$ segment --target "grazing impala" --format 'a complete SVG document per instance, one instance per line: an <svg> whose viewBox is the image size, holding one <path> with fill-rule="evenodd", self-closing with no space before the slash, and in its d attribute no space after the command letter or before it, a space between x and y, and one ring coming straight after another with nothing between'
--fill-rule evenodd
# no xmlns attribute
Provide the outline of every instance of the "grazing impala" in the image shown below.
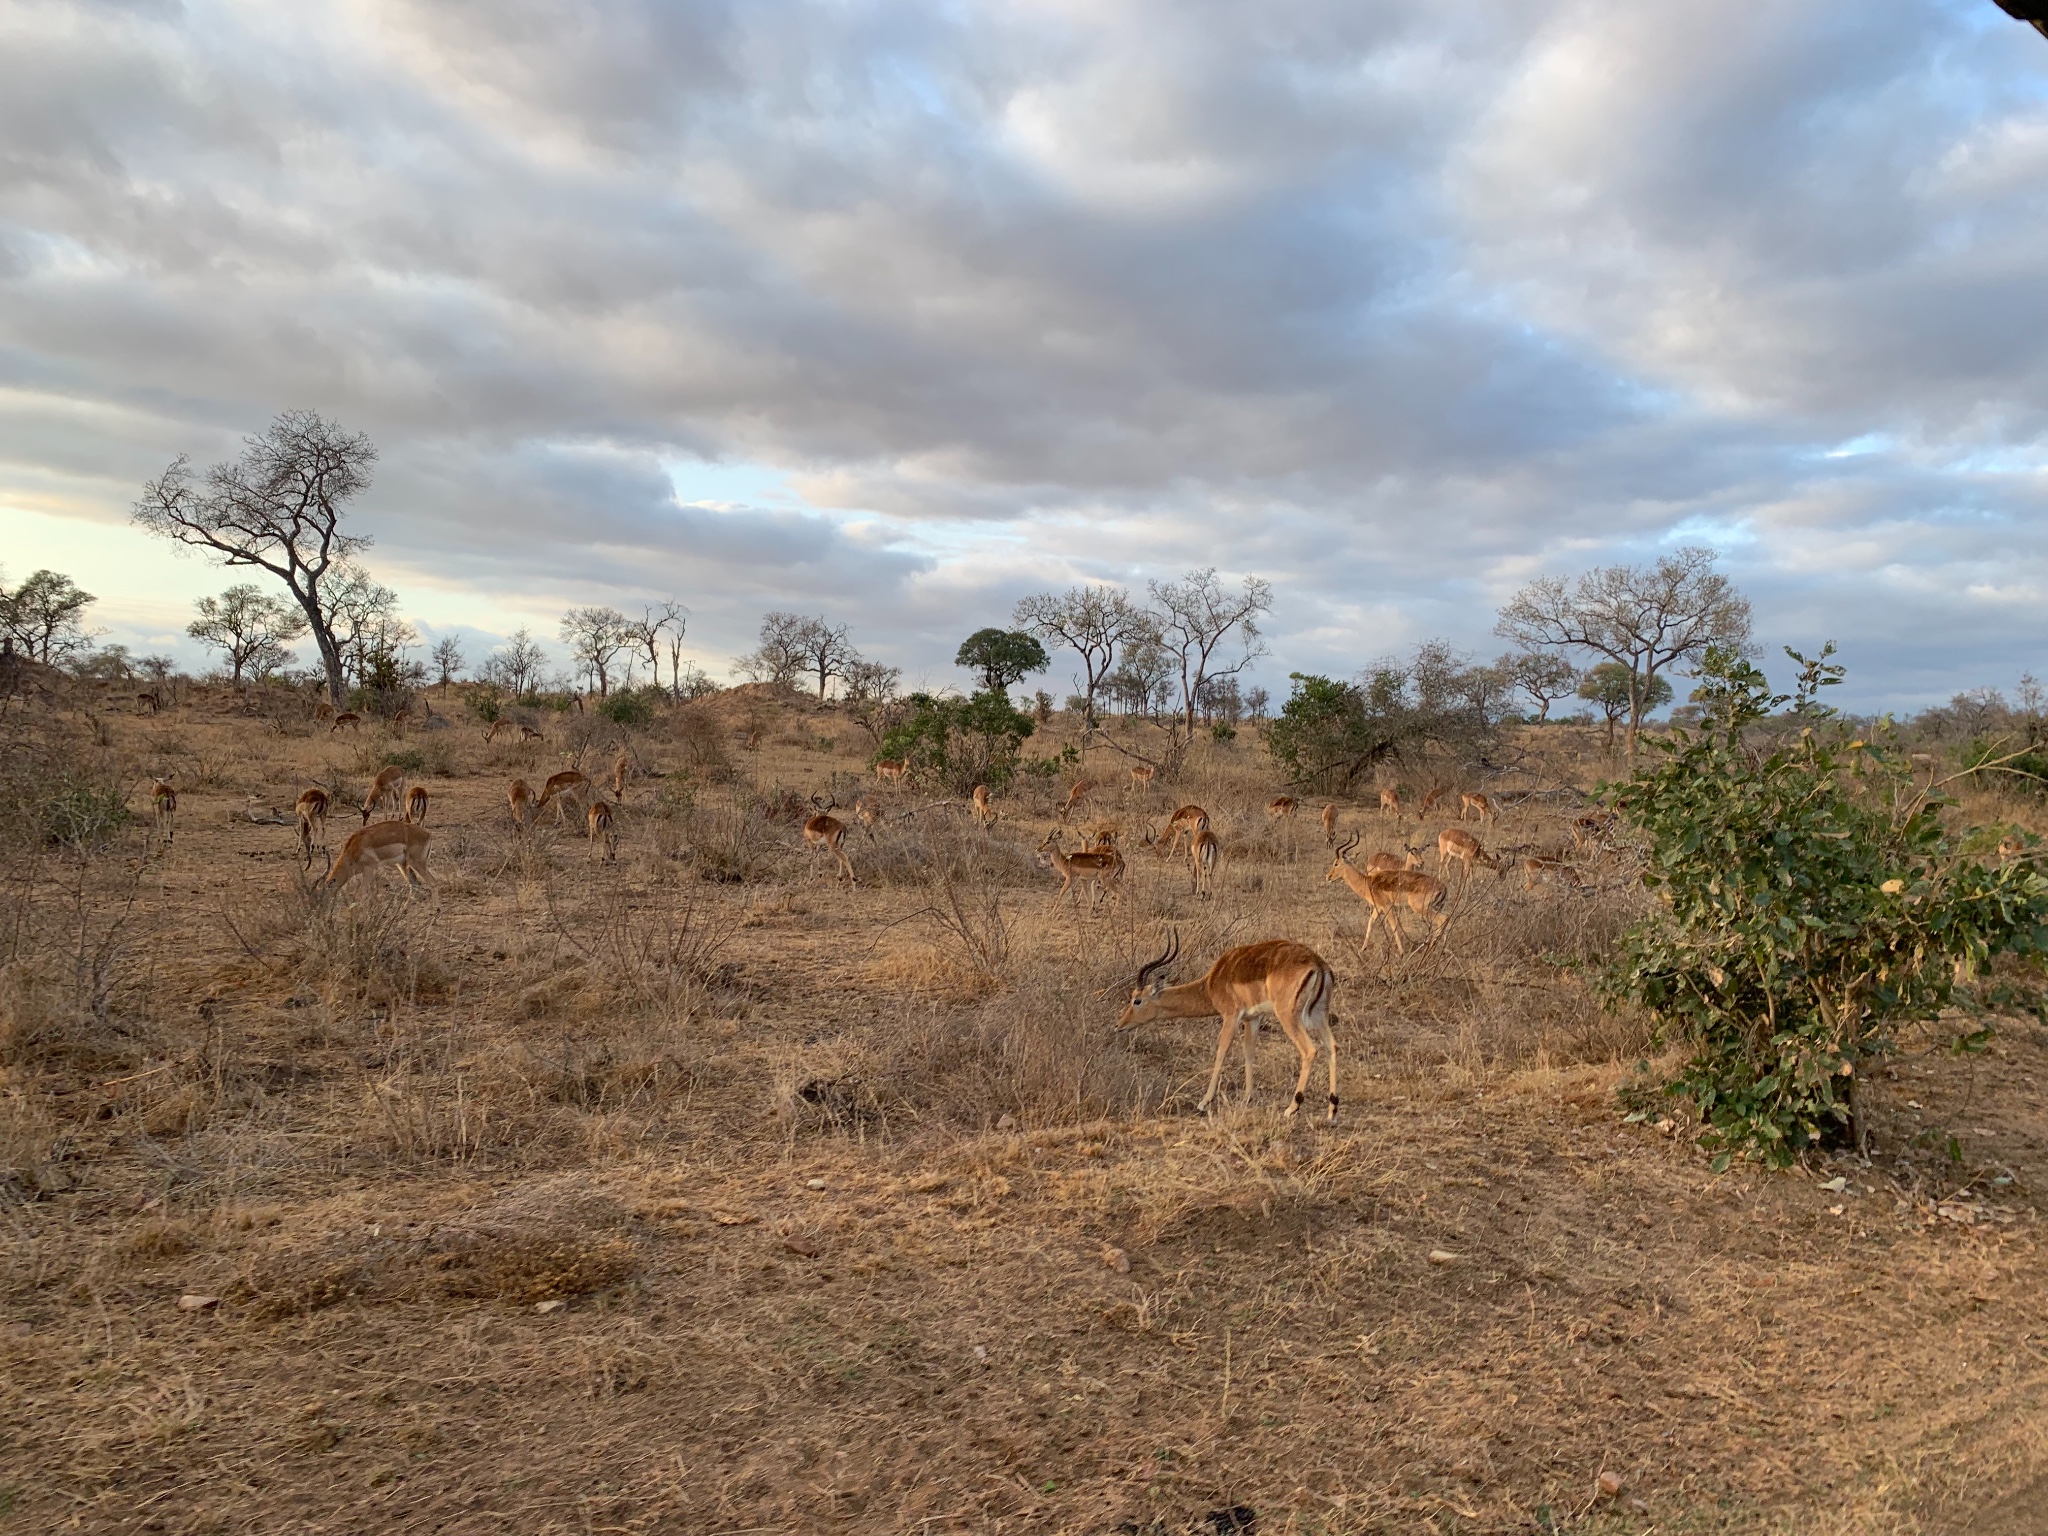
<svg viewBox="0 0 2048 1536"><path fill-rule="evenodd" d="M589 800L593 788L591 780L581 772L573 769L553 774L546 780L542 791L534 806L536 817L552 803L556 810L557 825L563 824L566 812L571 808L583 805Z"/></svg>
<svg viewBox="0 0 2048 1536"><path fill-rule="evenodd" d="M1338 820L1338 811L1335 803L1327 803L1323 809L1320 818L1327 844L1334 844Z"/></svg>
<svg viewBox="0 0 2048 1536"><path fill-rule="evenodd" d="M1401 813L1401 804L1397 788L1385 787L1379 790L1378 795L1379 808L1382 816L1391 813L1398 819Z"/></svg>
<svg viewBox="0 0 2048 1536"><path fill-rule="evenodd" d="M1082 798L1097 787L1095 781L1081 778L1074 783L1059 814L1059 819L1063 824L1067 821L1072 811Z"/></svg>
<svg viewBox="0 0 2048 1536"><path fill-rule="evenodd" d="M1362 953L1374 928L1384 917L1398 954L1406 954L1397 909L1402 906L1433 921L1432 938L1440 936L1449 918L1443 910L1447 891L1440 880L1412 867L1377 873L1362 872L1349 863L1347 856L1359 839L1355 838L1337 849L1326 880L1344 882L1371 908L1366 930L1358 943ZM1393 856L1375 855L1374 860Z"/></svg>
<svg viewBox="0 0 2048 1536"><path fill-rule="evenodd" d="M893 784L901 784L908 775L910 765L907 759L879 759L873 764L878 781Z"/></svg>
<svg viewBox="0 0 2048 1536"><path fill-rule="evenodd" d="M537 743L544 743L546 739L543 733L535 727L522 725L518 728L520 732L520 741L522 745Z"/></svg>
<svg viewBox="0 0 2048 1536"><path fill-rule="evenodd" d="M328 887L342 886L366 869L396 864L410 888L433 889L427 868L427 851L430 835L425 829L403 821L387 821L365 826L348 838L325 878Z"/></svg>
<svg viewBox="0 0 2048 1536"><path fill-rule="evenodd" d="M611 782L615 802L622 804L624 792L630 773L630 759L627 751L621 750L613 766Z"/></svg>
<svg viewBox="0 0 2048 1536"><path fill-rule="evenodd" d="M508 717L501 716L489 723L483 733L483 739L486 745L494 744L499 735L509 733L516 729L515 723Z"/></svg>
<svg viewBox="0 0 2048 1536"><path fill-rule="evenodd" d="M1418 819L1426 819L1431 811L1444 797L1448 791L1447 786L1433 786L1423 796L1418 809Z"/></svg>
<svg viewBox="0 0 2048 1536"><path fill-rule="evenodd" d="M1215 872L1220 861L1221 844L1212 831L1206 825L1195 832L1190 843L1191 875L1191 893L1213 898L1213 884Z"/></svg>
<svg viewBox="0 0 2048 1536"><path fill-rule="evenodd" d="M1180 807L1174 812L1167 825L1168 840L1159 853L1162 858L1170 856L1176 849L1183 835L1191 839L1199 831L1210 828L1210 818L1205 809L1192 803Z"/></svg>
<svg viewBox="0 0 2048 1536"><path fill-rule="evenodd" d="M1418 853L1404 848L1403 854L1375 852L1368 856L1363 867L1366 875L1378 875L1422 869L1422 856Z"/></svg>
<svg viewBox="0 0 2048 1536"><path fill-rule="evenodd" d="M303 791L295 803L295 813L303 867L310 868L314 833L317 827L323 857L329 853L326 838L326 825L331 796L323 789L315 787Z"/></svg>
<svg viewBox="0 0 2048 1536"><path fill-rule="evenodd" d="M1613 811L1597 810L1576 816L1572 823L1574 843L1576 847L1598 846L1614 831L1619 822L1619 817Z"/></svg>
<svg viewBox="0 0 2048 1536"><path fill-rule="evenodd" d="M156 829L163 837L167 844L174 840L174 818L178 802L177 792L169 782L154 779L152 791L152 804Z"/></svg>
<svg viewBox="0 0 2048 1536"><path fill-rule="evenodd" d="M1280 796L1269 802L1266 808L1269 818L1276 820L1293 818L1298 808L1298 802L1294 797Z"/></svg>
<svg viewBox="0 0 2048 1536"><path fill-rule="evenodd" d="M818 808L817 813L808 818L803 825L802 836L807 849L811 851L828 851L836 858L841 872L850 885L858 884L853 868L843 846L846 829L845 824L819 806L814 796L811 803Z"/></svg>
<svg viewBox="0 0 2048 1536"><path fill-rule="evenodd" d="M985 829L993 825L997 819L997 813L991 803L989 790L987 784L979 784L974 787L972 794L973 812L978 825Z"/></svg>
<svg viewBox="0 0 2048 1536"><path fill-rule="evenodd" d="M1539 880L1554 879L1576 890L1584 889L1586 884L1582 871L1559 855L1538 855L1525 856L1515 863L1523 876L1525 891L1533 889Z"/></svg>
<svg viewBox="0 0 2048 1536"><path fill-rule="evenodd" d="M417 825L423 825L427 816L429 793L421 786L415 785L408 791L404 818L407 822Z"/></svg>
<svg viewBox="0 0 2048 1536"><path fill-rule="evenodd" d="M508 787L508 800L515 827L524 828L536 813L535 799L532 789L523 778L514 778Z"/></svg>
<svg viewBox="0 0 2048 1536"><path fill-rule="evenodd" d="M1167 1020L1220 1018L1222 1027L1208 1088L1197 1109L1206 1113L1214 1100L1231 1041L1241 1026L1245 1030L1246 1101L1253 1095L1251 1049L1259 1020L1272 1017L1299 1053L1300 1070L1286 1115L1292 1117L1302 1107L1319 1037L1329 1060L1328 1119L1334 1123L1338 1108L1337 1055L1331 1027L1335 980L1329 966L1310 948L1288 940L1273 939L1224 951L1200 981L1171 986L1155 977L1179 956L1178 932L1174 933L1166 951L1140 969L1128 1002L1115 1024L1120 1029Z"/></svg>
<svg viewBox="0 0 2048 1536"><path fill-rule="evenodd" d="M874 829L880 818L880 813L863 797L857 797L852 809L852 813L856 821L872 839L874 835Z"/></svg>
<svg viewBox="0 0 2048 1536"><path fill-rule="evenodd" d="M1148 764L1132 764L1129 769L1129 788L1149 797L1157 772L1156 766Z"/></svg>
<svg viewBox="0 0 2048 1536"><path fill-rule="evenodd" d="M594 858L601 850L602 858L607 862L616 860L617 839L612 805L600 798L593 801L587 812L587 835L593 846Z"/></svg>
<svg viewBox="0 0 2048 1536"><path fill-rule="evenodd" d="M405 769L390 765L377 774L360 808L363 822L367 824L375 812L388 806L394 813L403 814L403 793Z"/></svg>
<svg viewBox="0 0 2048 1536"><path fill-rule="evenodd" d="M1498 804L1485 794L1477 792L1462 792L1460 796L1459 820L1464 820L1467 812L1473 813L1483 824L1490 825L1497 819Z"/></svg>
<svg viewBox="0 0 2048 1536"><path fill-rule="evenodd" d="M357 711L344 711L335 715L330 728L330 734L336 733L344 729L355 729L360 728L362 717Z"/></svg>
<svg viewBox="0 0 2048 1536"><path fill-rule="evenodd" d="M159 694L153 691L143 691L136 694L137 713L157 714L161 707L161 699Z"/></svg>
<svg viewBox="0 0 2048 1536"><path fill-rule="evenodd" d="M1475 836L1456 827L1447 827L1441 832L1437 841L1440 874L1446 871L1450 862L1454 860L1463 862L1468 878L1475 863L1499 871L1502 867L1501 862L1487 851ZM1420 851L1410 848L1412 854Z"/></svg>
<svg viewBox="0 0 2048 1536"><path fill-rule="evenodd" d="M1105 893L1114 895L1120 887L1125 870L1124 860L1112 844L1101 850L1086 850L1067 855L1062 848L1063 830L1054 827L1040 846L1040 852L1046 864L1062 876L1062 885L1053 898L1055 905L1074 888L1077 881L1087 884L1091 891L1090 908L1092 912Z"/></svg>

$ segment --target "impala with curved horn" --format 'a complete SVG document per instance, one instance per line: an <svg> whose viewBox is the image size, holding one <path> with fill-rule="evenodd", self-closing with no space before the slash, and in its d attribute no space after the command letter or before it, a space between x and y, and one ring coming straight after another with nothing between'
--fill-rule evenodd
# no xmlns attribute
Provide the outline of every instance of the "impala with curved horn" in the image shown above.
<svg viewBox="0 0 2048 1536"><path fill-rule="evenodd" d="M1224 951L1200 981L1169 986L1157 977L1179 957L1180 947L1176 929L1165 952L1141 968L1127 1004L1115 1024L1120 1029L1166 1020L1220 1017L1222 1028L1208 1089L1198 1107L1205 1113L1214 1099L1229 1046L1240 1025L1245 1028L1246 1098L1252 1095L1251 1047L1259 1020L1271 1016L1298 1051L1301 1067L1286 1116L1292 1117L1302 1106L1320 1035L1329 1060L1328 1120L1334 1122L1338 1110L1337 1055L1331 1027L1335 979L1329 966L1311 949L1289 940L1272 939Z"/></svg>
<svg viewBox="0 0 2048 1536"><path fill-rule="evenodd" d="M1405 860L1397 861L1393 855L1374 854L1363 873L1348 861L1348 855L1360 839L1356 836L1334 851L1333 864L1325 879L1345 882L1370 908L1369 919L1359 945L1362 954L1376 925L1384 918L1398 955L1406 952L1396 910L1402 905L1433 922L1432 939L1441 936L1449 920L1444 908L1447 893L1442 881L1419 870L1420 858L1410 849Z"/></svg>

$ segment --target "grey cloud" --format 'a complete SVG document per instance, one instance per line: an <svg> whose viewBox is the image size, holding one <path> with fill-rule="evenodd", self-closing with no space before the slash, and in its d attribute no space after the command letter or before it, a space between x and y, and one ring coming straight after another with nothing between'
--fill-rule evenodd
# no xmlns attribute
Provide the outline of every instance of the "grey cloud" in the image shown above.
<svg viewBox="0 0 2048 1536"><path fill-rule="evenodd" d="M1868 7L1484 3L1012 6L580 3L386 4L347 12L16 6L0 27L0 490L66 477L110 500L181 447L212 459L282 406L312 405L376 436L386 461L365 510L387 558L509 594L678 595L734 650L763 606L839 606L890 659L944 670L953 634L1034 585L1086 573L1132 580L1208 563L1277 580L1279 663L1342 669L1429 631L1489 649L1491 606L1530 573L1646 554L1680 530L1727 529L1730 557L1771 623L1854 635L1879 694L1946 692L2044 639L2031 617L1976 594L1985 568L2021 584L2045 573L2039 476L1940 467L1982 445L2037 445L2048 299L2038 281L2048 48L1930 1L1873 17ZM767 463L839 515L678 507L661 462L699 458ZM1866 621L1874 589L1932 640ZM1820 451L1872 431L1888 442L1858 461Z"/></svg>

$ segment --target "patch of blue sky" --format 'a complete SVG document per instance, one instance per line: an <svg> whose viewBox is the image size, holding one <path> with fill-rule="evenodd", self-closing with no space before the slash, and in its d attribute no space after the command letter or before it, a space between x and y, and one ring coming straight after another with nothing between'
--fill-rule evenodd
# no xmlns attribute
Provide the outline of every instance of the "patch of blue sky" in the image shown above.
<svg viewBox="0 0 2048 1536"><path fill-rule="evenodd" d="M663 460L663 467L681 503L719 509L738 506L808 508L808 503L788 486L784 473L768 466L745 461Z"/></svg>
<svg viewBox="0 0 2048 1536"><path fill-rule="evenodd" d="M1827 459L1841 459L1867 456L1892 452L1899 446L1895 435L1884 432L1869 432L1827 448L1815 450L1814 456Z"/></svg>
<svg viewBox="0 0 2048 1536"><path fill-rule="evenodd" d="M1661 545L1673 548L1704 544L1723 552L1760 543L1759 536L1747 518L1737 515L1720 516L1701 514L1683 519L1660 534L1658 540Z"/></svg>

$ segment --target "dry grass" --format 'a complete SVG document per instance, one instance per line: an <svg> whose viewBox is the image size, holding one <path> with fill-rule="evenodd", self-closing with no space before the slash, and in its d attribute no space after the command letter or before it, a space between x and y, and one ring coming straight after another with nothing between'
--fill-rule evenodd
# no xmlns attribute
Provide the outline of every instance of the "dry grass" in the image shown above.
<svg viewBox="0 0 2048 1536"><path fill-rule="evenodd" d="M546 747L486 746L471 726L343 742L197 692L163 718L1 715L11 755L89 786L175 771L184 801L169 851L130 828L54 843L9 810L0 928L1 1507L26 1529L205 1531L1175 1531L1242 1504L1266 1531L2027 1532L2048 1457L2037 1196L2048 1139L2043 1032L2015 1025L1982 1058L1912 1055L1889 1085L1876 1165L1711 1177L1678 1125L1623 1124L1616 1096L1651 1046L1639 1021L1602 1014L1577 975L1640 909L1625 862L1599 864L1588 892L1456 876L1447 941L1397 957L1329 869L1320 829L1266 821L1273 785L1249 744L1211 748L1148 800L1100 790L1075 823L1119 825L1132 870L1114 906L1057 905L1033 855L1069 780L1020 781L986 833L960 807L890 790L876 835L854 834L855 890L804 854L795 821L810 796L872 794L849 722L745 689L637 734L618 865L599 864L575 828L513 828L503 784L611 755L609 727L548 719ZM1293 1052L1264 1034L1254 1099L1195 1119L1215 1037L1204 1025L1115 1033L1121 988L1171 927L1195 966L1230 944L1283 933L1316 945L1336 967L1345 1106L1336 1130L1281 1118ZM318 775L351 790L391 757L409 753L433 791L434 899L360 881L337 900L300 873L290 828L253 821ZM1184 799L1210 807L1226 849L1213 900L1141 839ZM1604 770L1563 730L1533 738L1509 794ZM1563 796L1512 809L1490 842L1554 844L1570 811ZM1368 850L1436 832L1345 805ZM2037 825L2037 801L1971 807ZM0 772L18 810L37 776Z"/></svg>

